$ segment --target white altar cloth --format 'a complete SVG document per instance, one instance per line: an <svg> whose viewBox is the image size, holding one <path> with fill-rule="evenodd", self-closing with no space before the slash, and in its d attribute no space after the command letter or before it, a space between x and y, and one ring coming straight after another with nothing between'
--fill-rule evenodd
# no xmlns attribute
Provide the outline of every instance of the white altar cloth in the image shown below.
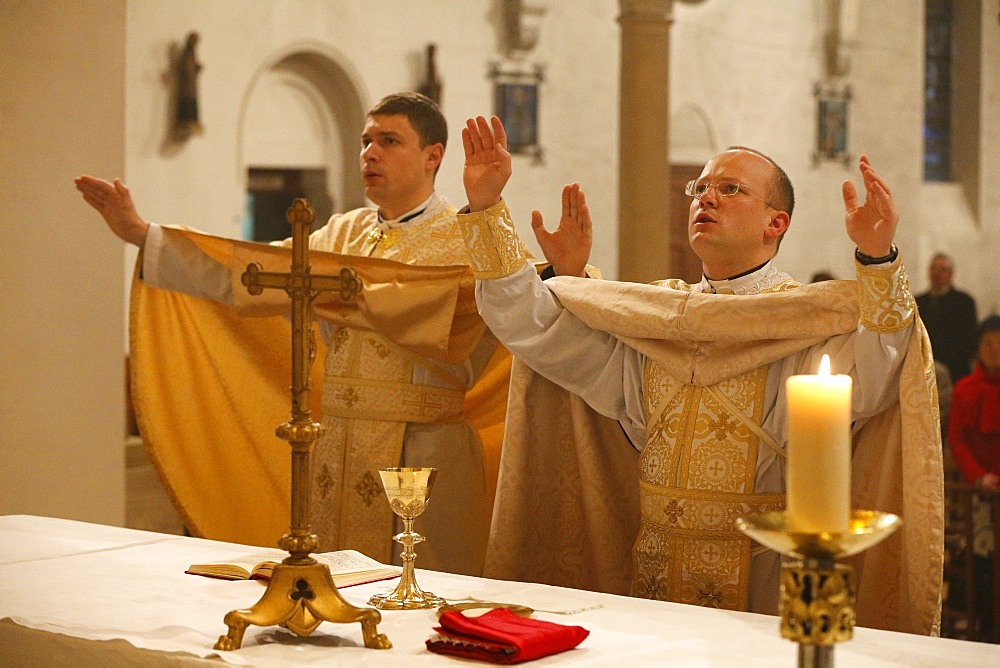
<svg viewBox="0 0 1000 668"><path fill-rule="evenodd" d="M184 574L187 566L256 552L254 547L34 516L0 516L0 666L94 665L217 665L224 663L264 666L337 665L361 666L474 665L478 663L432 654L423 645L437 619L433 610L383 611L378 631L387 635L394 646L388 650L365 649L359 624L322 623L311 635L301 638L282 628L248 626L241 649L231 652L215 651L212 645L228 630L222 619L229 610L252 607L265 591L258 581L226 581ZM539 619L586 627L591 633L576 649L531 662L538 665L609 666L645 665L694 666L796 666L798 645L780 638L778 618L748 613L738 613L540 585L475 578L417 569L420 587L449 599L475 598L531 606ZM853 640L835 645L835 663L838 668L888 666L1000 666L1000 646L857 628ZM341 589L341 594L353 605L364 606L371 594L391 590L396 579Z"/></svg>

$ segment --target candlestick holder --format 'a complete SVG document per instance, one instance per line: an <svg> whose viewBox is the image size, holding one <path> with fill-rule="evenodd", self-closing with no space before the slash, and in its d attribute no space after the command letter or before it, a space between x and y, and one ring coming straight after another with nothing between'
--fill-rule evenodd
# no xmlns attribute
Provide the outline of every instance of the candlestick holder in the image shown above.
<svg viewBox="0 0 1000 668"><path fill-rule="evenodd" d="M837 559L857 554L881 542L900 526L902 520L894 514L865 510L854 510L847 531L808 533L789 531L785 511L754 515L735 520L738 529L766 547L799 560L782 564L779 608L781 637L798 642L798 667L803 668L832 668L834 643L852 639L855 620L856 590L852 567L836 563Z"/></svg>

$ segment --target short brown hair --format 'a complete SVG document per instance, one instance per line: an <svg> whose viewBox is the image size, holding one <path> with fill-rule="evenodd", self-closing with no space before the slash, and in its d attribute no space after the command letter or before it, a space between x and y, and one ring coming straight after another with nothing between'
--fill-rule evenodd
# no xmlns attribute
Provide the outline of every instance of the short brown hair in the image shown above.
<svg viewBox="0 0 1000 668"><path fill-rule="evenodd" d="M368 112L367 116L382 115L404 115L416 131L420 139L422 148L432 144L439 143L446 147L447 141L447 123L437 104L429 98L421 94L413 92L402 92L388 95L384 97Z"/></svg>

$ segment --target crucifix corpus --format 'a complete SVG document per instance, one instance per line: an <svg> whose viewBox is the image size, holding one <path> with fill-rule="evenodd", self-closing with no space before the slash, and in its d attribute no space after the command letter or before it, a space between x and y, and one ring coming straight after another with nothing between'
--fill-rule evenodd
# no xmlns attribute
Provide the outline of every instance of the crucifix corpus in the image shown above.
<svg viewBox="0 0 1000 668"><path fill-rule="evenodd" d="M327 567L310 556L318 544L318 536L310 531L311 509L311 483L310 460L312 446L322 433L322 425L312 421L309 406L309 372L315 356L312 322L312 302L320 292L339 292L343 301L351 301L363 288L355 269L344 267L338 276L311 276L308 258L308 237L315 214L307 199L297 198L286 212L286 218L293 228L292 263L290 273L264 272L259 264L251 263L242 275L242 282L251 295L259 295L267 288L277 288L287 292L292 302L292 401L291 420L277 427L276 434L291 445L291 530L280 538L279 546L290 553L275 569L262 598L251 609L230 611L224 619L230 631L219 638L214 649L231 650L240 648L246 627L278 625L289 629L301 637L311 634L322 622L361 622L365 647L377 649L391 648L391 643L385 634L378 633L376 625L382 620L378 609L354 607L340 595Z"/></svg>

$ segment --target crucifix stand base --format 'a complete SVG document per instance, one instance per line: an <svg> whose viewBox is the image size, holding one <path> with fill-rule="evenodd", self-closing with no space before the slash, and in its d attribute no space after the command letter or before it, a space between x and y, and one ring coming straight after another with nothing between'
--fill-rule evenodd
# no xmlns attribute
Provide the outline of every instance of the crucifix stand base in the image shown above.
<svg viewBox="0 0 1000 668"><path fill-rule="evenodd" d="M358 608L347 602L339 593L326 566L309 557L310 564L297 564L281 563L276 566L263 596L251 609L230 611L223 620L229 628L228 634L221 636L214 648L220 650L231 650L240 648L246 627L250 625L265 626L279 625L292 631L300 637L309 635L324 621L342 623L361 622L365 647L375 649L391 648L391 643L385 634L378 633L377 625L381 620L380 612L372 608Z"/></svg>

